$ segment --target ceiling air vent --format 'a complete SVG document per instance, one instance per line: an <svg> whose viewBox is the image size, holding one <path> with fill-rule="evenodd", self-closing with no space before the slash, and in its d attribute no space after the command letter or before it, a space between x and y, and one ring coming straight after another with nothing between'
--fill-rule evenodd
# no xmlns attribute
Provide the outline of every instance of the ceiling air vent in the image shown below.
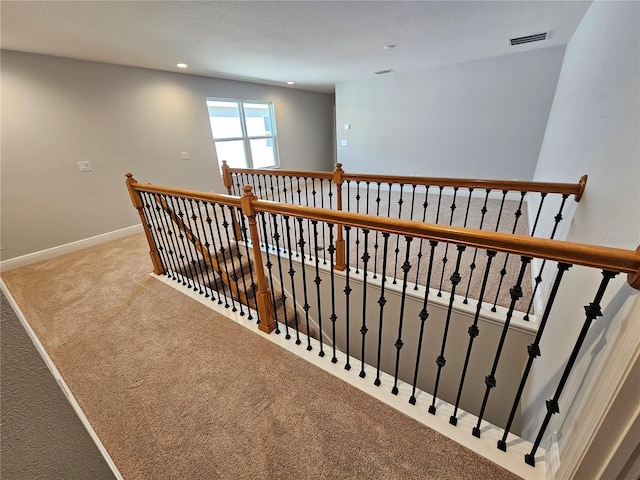
<svg viewBox="0 0 640 480"><path fill-rule="evenodd" d="M547 37L547 32L541 33L522 37L514 38L509 39L512 46L517 45L534 42L545 40Z"/></svg>
<svg viewBox="0 0 640 480"><path fill-rule="evenodd" d="M387 74L392 72L395 70L389 69L384 69L386 70L375 71L374 74L379 75Z"/></svg>

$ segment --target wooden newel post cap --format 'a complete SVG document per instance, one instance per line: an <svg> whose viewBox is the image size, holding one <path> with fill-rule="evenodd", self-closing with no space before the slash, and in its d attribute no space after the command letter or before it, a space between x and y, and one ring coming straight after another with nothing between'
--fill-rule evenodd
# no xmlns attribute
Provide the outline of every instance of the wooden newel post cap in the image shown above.
<svg viewBox="0 0 640 480"><path fill-rule="evenodd" d="M245 185L243 186L244 196L250 197L254 196L251 185Z"/></svg>
<svg viewBox="0 0 640 480"><path fill-rule="evenodd" d="M222 160L222 164L226 166L227 165L227 161L226 160Z"/></svg>
<svg viewBox="0 0 640 480"><path fill-rule="evenodd" d="M342 164L340 163L336 163L335 170L340 171L342 171Z"/></svg>
<svg viewBox="0 0 640 480"><path fill-rule="evenodd" d="M133 176L133 174L131 173L126 173L126 175L125 175L128 181L134 181Z"/></svg>

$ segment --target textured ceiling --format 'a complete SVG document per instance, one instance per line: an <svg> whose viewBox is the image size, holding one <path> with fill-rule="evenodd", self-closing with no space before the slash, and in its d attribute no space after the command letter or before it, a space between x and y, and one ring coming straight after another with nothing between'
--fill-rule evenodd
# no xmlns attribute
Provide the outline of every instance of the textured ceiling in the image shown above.
<svg viewBox="0 0 640 480"><path fill-rule="evenodd" d="M55 1L33 2L3 0L0 4L2 49L7 49L170 71L181 71L174 65L180 61L190 64L187 73L273 84L294 80L297 88L331 92L337 83L369 76L375 71L389 68L399 72L423 70L429 67L567 44L591 2L577 1L504 1L496 2L474 1L131 1ZM544 42L510 47L508 38L550 31L550 38ZM397 48L383 49L386 44L396 44Z"/></svg>

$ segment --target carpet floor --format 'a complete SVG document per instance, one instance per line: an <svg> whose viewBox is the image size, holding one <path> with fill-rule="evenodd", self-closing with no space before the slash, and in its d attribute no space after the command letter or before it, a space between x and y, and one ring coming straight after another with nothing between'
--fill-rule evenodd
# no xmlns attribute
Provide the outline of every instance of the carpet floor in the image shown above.
<svg viewBox="0 0 640 480"><path fill-rule="evenodd" d="M4 281L70 388L125 479L318 479L323 478L368 479L513 479L518 477L288 352L149 276L151 268L144 235L135 235L1 274Z"/></svg>

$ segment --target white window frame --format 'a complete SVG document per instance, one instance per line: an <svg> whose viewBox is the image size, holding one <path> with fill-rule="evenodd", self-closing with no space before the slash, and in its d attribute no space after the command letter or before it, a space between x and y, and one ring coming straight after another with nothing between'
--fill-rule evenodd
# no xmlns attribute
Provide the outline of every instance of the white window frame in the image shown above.
<svg viewBox="0 0 640 480"><path fill-rule="evenodd" d="M241 137L232 137L221 139L216 139L212 128L212 134L214 142L214 146L219 142L243 141L246 162L247 164L246 168L254 169L250 140L269 139L273 140L274 158L274 165L259 168L280 168L279 153L277 139L277 133L274 107L273 102L254 100L247 100L230 98L212 97L207 97L205 101L220 101L234 103L238 105L239 116L240 120L242 135ZM269 113L271 121L271 129L272 135L250 136L247 133L246 120L244 110L244 103L249 104L260 104L269 106ZM221 162L226 159L217 159L221 167ZM207 105L207 113L210 119L209 111Z"/></svg>

